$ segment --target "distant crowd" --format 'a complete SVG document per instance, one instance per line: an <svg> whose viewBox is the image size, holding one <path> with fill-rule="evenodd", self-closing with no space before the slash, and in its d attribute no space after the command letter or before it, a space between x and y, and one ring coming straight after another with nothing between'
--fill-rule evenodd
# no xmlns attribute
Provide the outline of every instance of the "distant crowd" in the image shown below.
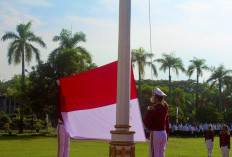
<svg viewBox="0 0 232 157"><path fill-rule="evenodd" d="M219 123L215 124L210 123L208 124L189 124L185 123L171 124L170 122L169 126L170 132L170 136L188 137L202 137L204 136L206 131L208 130L208 126L212 126L211 127L214 132L214 135L217 136L219 136L220 132L222 129L223 124ZM227 124L228 128L228 132L229 130L232 135L232 124ZM149 135L149 131L145 128L146 137L150 136Z"/></svg>
<svg viewBox="0 0 232 157"><path fill-rule="evenodd" d="M200 137L204 136L204 133L208 130L208 126L212 126L211 127L214 132L214 135L219 135L219 134L222 129L223 124L218 123L216 124L211 124L213 123L207 124L181 124L183 123L175 124L171 124L171 122L169 126L170 132L170 136L190 137ZM226 126L228 126L228 130L232 133L232 124L228 125Z"/></svg>

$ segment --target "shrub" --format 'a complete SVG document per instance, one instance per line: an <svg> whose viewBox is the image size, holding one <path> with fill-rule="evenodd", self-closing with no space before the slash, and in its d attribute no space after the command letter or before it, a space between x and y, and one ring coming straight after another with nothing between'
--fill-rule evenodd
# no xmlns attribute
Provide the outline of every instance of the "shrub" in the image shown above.
<svg viewBox="0 0 232 157"><path fill-rule="evenodd" d="M37 131L38 131L44 128L45 122L39 119L35 120L35 123L33 124L33 128Z"/></svg>
<svg viewBox="0 0 232 157"><path fill-rule="evenodd" d="M12 122L11 121L11 120L9 116L2 111L0 111L0 129L4 129L4 124Z"/></svg>

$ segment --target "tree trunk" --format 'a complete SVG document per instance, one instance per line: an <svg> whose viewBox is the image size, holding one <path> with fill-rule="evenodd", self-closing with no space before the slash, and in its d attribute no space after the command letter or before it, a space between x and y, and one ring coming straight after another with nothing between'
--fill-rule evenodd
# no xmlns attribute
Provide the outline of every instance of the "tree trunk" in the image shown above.
<svg viewBox="0 0 232 157"><path fill-rule="evenodd" d="M21 85L22 94L21 101L20 116L20 122L19 129L19 133L23 133L23 116L24 100L25 84L25 63L24 59L25 61L24 56L24 48L23 46L22 59L22 70Z"/></svg>
<svg viewBox="0 0 232 157"><path fill-rule="evenodd" d="M141 83L141 74L140 65L138 65L139 67L138 66L139 72L139 95L138 93L139 97L139 99L141 102L142 96Z"/></svg>
<svg viewBox="0 0 232 157"><path fill-rule="evenodd" d="M198 95L199 93L198 94L199 89L198 91L199 81L199 75L197 70L197 78L196 91L196 98L195 103L196 107L200 106L198 105L199 99Z"/></svg>
<svg viewBox="0 0 232 157"><path fill-rule="evenodd" d="M222 92L221 90L222 86L222 82L220 78L219 81L219 111L221 114L222 108Z"/></svg>

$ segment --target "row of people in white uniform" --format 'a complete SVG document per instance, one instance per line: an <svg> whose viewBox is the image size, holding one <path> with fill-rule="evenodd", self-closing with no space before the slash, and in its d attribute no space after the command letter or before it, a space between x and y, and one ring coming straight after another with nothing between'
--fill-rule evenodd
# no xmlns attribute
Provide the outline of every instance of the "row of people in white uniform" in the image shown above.
<svg viewBox="0 0 232 157"><path fill-rule="evenodd" d="M222 129L222 125L220 123L216 124L185 124L180 123L178 124L173 124L175 125L170 124L169 127L172 133L176 131L193 132L201 132L201 131L203 132L207 130L208 130L208 126L210 125L212 128L212 130L217 131L223 130ZM228 128L231 133L232 131L232 123Z"/></svg>

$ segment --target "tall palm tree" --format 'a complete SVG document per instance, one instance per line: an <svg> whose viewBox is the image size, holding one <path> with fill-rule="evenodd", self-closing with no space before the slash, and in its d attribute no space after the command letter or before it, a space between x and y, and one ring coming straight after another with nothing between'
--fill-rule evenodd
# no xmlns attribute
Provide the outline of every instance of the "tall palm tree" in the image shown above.
<svg viewBox="0 0 232 157"><path fill-rule="evenodd" d="M80 32L78 32L74 34L72 34L72 32L66 29L62 29L60 35L52 37L54 42L59 42L59 47L53 50L50 55L49 58L50 61L54 60L57 53L61 52L62 50L69 49L77 49L80 53L84 53L89 56L91 55L86 51L86 49L80 46L77 46L79 42L86 42L86 37L84 33Z"/></svg>
<svg viewBox="0 0 232 157"><path fill-rule="evenodd" d="M164 53L162 54L162 58L154 60L157 62L161 64L160 70L163 70L165 73L168 68L169 76L169 103L170 103L172 99L171 96L172 98L171 91L172 90L171 83L171 69L176 72L176 75L179 75L179 70L183 71L183 72L185 71L181 58L177 57L176 58L174 53L172 53L168 54Z"/></svg>
<svg viewBox="0 0 232 157"><path fill-rule="evenodd" d="M152 53L148 53L141 47L138 49L133 49L131 53L132 53L132 63L133 67L134 67L136 63L138 67L139 77L139 95L141 99L142 90L141 89L141 81L143 78L145 73L144 69L146 65L151 66L153 70L154 75L157 76L157 71L155 65L151 62L147 62L147 58L148 59L153 57L153 54Z"/></svg>
<svg viewBox="0 0 232 157"><path fill-rule="evenodd" d="M199 84L199 77L202 76L203 76L203 70L209 70L209 67L205 64L206 60L204 59L199 59L195 57L194 56L193 60L188 61L191 63L188 68L187 72L186 72L189 77L190 78L195 70L196 70L197 77L196 92L196 96L195 103L197 107L199 99L198 96L199 92L198 88Z"/></svg>
<svg viewBox="0 0 232 157"><path fill-rule="evenodd" d="M211 68L212 73L208 80L207 81L207 82L211 82L211 86L214 86L217 82L219 93L219 97L220 95L219 102L219 110L221 113L222 109L222 90L225 80L229 77L230 77L229 73L230 75L232 72L232 70L226 70L224 66L225 65L220 64L222 65L218 65L220 66L216 68L216 67Z"/></svg>
<svg viewBox="0 0 232 157"><path fill-rule="evenodd" d="M9 44L8 53L8 61L9 65L12 64L12 60L16 65L22 63L22 68L21 83L22 93L24 93L25 89L25 61L29 63L31 62L34 53L37 62L41 61L40 60L40 56L39 49L35 47L32 43L35 43L44 48L46 48L46 44L43 42L42 38L37 36L30 30L32 25L32 24L31 20L26 24L18 24L16 28L17 34L13 32L6 32L1 39L4 41L8 40L12 40L13 41ZM19 132L23 134L23 103L22 101L21 108L20 121L20 125Z"/></svg>
<svg viewBox="0 0 232 157"><path fill-rule="evenodd" d="M158 74L156 66L154 60L153 61L154 54L149 54L148 59L149 60L151 60L147 62L147 64L150 68L151 66L151 75L152 85L152 89L151 93L153 94L153 75L156 77L158 77Z"/></svg>

